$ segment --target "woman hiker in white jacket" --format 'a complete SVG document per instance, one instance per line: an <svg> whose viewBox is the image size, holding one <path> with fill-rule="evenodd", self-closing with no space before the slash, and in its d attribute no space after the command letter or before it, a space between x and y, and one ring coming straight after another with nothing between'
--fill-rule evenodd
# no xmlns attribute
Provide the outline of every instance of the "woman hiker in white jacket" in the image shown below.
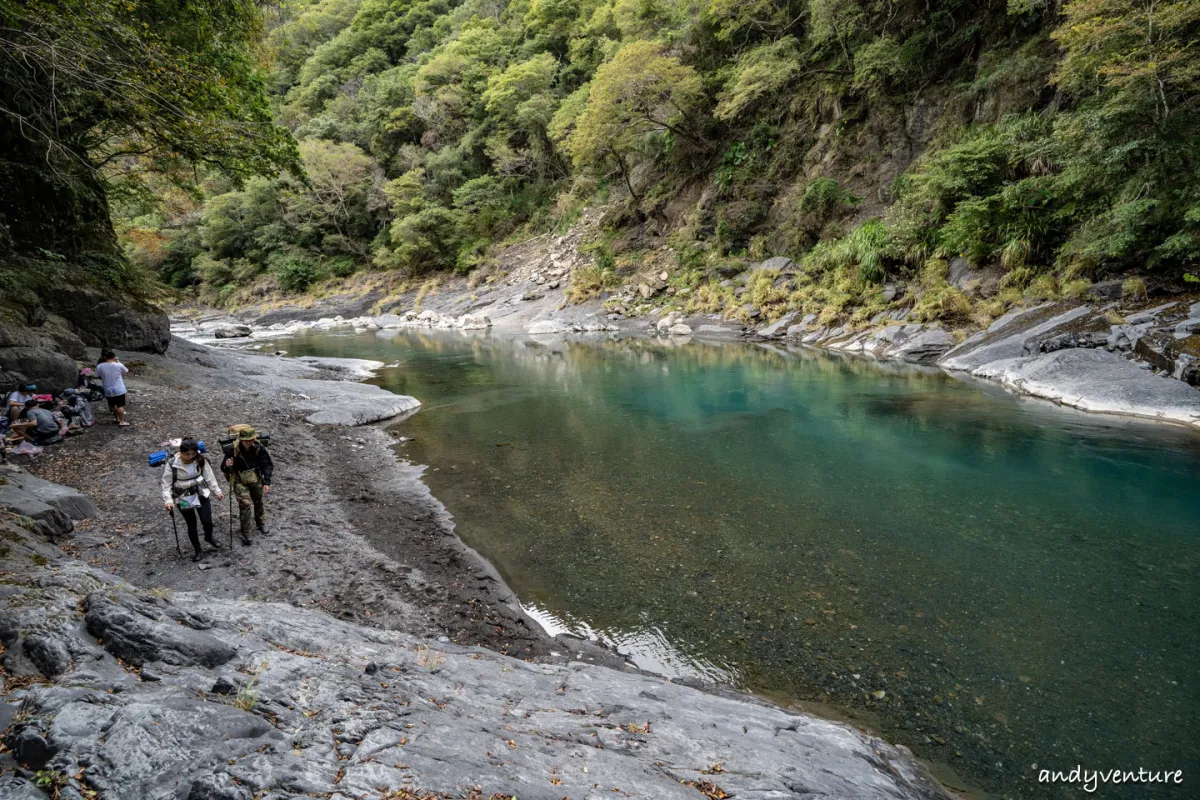
<svg viewBox="0 0 1200 800"><path fill-rule="evenodd" d="M220 549L220 545L213 539L213 527L210 497L214 493L219 501L224 499L224 494L211 468L203 456L199 454L196 440L186 437L181 443L178 454L167 461L162 477L161 484L165 508L169 511L178 506L187 525L188 535L195 552L192 561L201 561L202 554L198 536L197 515L204 529L206 542L213 549Z"/></svg>

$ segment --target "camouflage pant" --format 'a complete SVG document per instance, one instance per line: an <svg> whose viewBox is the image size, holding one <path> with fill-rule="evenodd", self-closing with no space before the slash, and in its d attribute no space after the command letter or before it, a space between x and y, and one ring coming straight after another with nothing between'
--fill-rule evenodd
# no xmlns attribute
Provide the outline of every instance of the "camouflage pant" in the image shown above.
<svg viewBox="0 0 1200 800"><path fill-rule="evenodd" d="M253 510L254 521L259 528L264 527L264 514L262 485L256 472L252 471L239 472L235 477L234 492L239 507L240 525L240 531L243 536L248 536L250 531L251 514Z"/></svg>

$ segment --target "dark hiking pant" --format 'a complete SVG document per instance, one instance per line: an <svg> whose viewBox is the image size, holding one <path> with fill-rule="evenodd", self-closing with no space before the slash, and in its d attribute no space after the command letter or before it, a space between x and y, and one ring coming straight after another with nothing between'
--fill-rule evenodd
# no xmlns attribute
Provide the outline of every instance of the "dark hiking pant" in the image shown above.
<svg viewBox="0 0 1200 800"><path fill-rule="evenodd" d="M198 509L180 509L181 514L187 526L188 535L195 552L201 552L201 548L198 535L198 526L197 517L199 518L199 522L203 527L206 540L211 541L213 536L213 526L211 504L209 498L200 494L200 504Z"/></svg>

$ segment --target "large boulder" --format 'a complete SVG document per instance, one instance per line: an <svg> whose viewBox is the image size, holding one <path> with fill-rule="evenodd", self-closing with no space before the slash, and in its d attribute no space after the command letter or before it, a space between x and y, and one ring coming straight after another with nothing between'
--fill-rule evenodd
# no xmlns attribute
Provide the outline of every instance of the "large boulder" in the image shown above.
<svg viewBox="0 0 1200 800"><path fill-rule="evenodd" d="M229 324L216 328L213 332L215 339L229 339L250 337L252 330L250 326L242 324Z"/></svg>
<svg viewBox="0 0 1200 800"><path fill-rule="evenodd" d="M782 337L795 319L799 315L798 311L793 310L786 313L773 323L757 330L757 335L766 338L777 338Z"/></svg>
<svg viewBox="0 0 1200 800"><path fill-rule="evenodd" d="M550 319L545 319L532 322L526 326L526 332L535 335L560 333L569 330L568 326L558 320Z"/></svg>
<svg viewBox="0 0 1200 800"><path fill-rule="evenodd" d="M1180 338L1167 331L1154 331L1138 338L1133 348L1135 354L1161 371L1190 385L1200 387L1200 335L1188 335Z"/></svg>
<svg viewBox="0 0 1200 800"><path fill-rule="evenodd" d="M985 331L976 334L948 352L939 362L942 367L955 371L972 371L986 364L1026 355L1025 344L1031 339L1036 340L1056 333L1092 313L1092 309L1086 305L1066 309L1052 304L1044 304L1033 308L1010 312L998 319Z"/></svg>
<svg viewBox="0 0 1200 800"><path fill-rule="evenodd" d="M375 385L346 381L336 381L301 379L295 379L289 382L290 387L303 393L292 405L298 410L305 413L308 423L352 427L390 419L413 412L420 407L420 402L413 397L395 394Z"/></svg>
<svg viewBox="0 0 1200 800"><path fill-rule="evenodd" d="M0 491L18 489L53 507L71 519L77 521L94 517L97 513L94 503L87 495L73 488L50 482L11 466L0 470L0 477L7 481Z"/></svg>

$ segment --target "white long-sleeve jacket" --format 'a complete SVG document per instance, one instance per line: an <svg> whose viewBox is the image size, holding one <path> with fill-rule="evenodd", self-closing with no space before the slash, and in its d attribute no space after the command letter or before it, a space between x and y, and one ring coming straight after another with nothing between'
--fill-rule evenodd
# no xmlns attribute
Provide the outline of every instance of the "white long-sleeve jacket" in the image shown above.
<svg viewBox="0 0 1200 800"><path fill-rule="evenodd" d="M220 494L221 490L214 473L206 458L202 472L195 477L188 478L188 470L178 454L174 454L165 465L161 480L161 487L163 498L165 504L173 504L177 498L172 493L172 486L185 490L195 487L203 497L209 497L213 494Z"/></svg>

